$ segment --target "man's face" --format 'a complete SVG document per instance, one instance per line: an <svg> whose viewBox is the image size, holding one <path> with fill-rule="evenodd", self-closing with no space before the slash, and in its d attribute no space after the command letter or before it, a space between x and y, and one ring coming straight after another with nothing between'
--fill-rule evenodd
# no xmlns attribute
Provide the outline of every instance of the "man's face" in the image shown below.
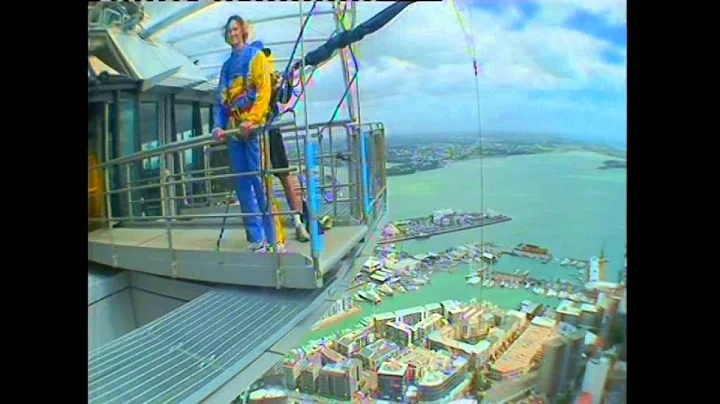
<svg viewBox="0 0 720 404"><path fill-rule="evenodd" d="M234 47L243 44L242 30L240 22L234 19L231 24L228 33L230 44Z"/></svg>

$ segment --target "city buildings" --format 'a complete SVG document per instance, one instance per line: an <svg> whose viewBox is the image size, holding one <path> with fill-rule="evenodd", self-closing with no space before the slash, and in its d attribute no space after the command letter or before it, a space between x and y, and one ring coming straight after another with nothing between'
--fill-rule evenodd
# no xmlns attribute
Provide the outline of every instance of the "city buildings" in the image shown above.
<svg viewBox="0 0 720 404"><path fill-rule="evenodd" d="M445 350L435 351L420 347L410 347L401 354L396 361L408 364L408 370L407 377L410 383L415 383L422 379L427 372L433 369L442 369L450 366L452 359L452 354Z"/></svg>
<svg viewBox="0 0 720 404"><path fill-rule="evenodd" d="M587 365L582 385L582 392L586 392L591 394L593 404L598 404L602 402L605 386L611 366L609 357L592 358Z"/></svg>
<svg viewBox="0 0 720 404"><path fill-rule="evenodd" d="M335 350L342 355L348 357L353 356L370 343L373 343L370 340L374 330L374 324L369 325L352 331L339 338L335 344Z"/></svg>
<svg viewBox="0 0 720 404"><path fill-rule="evenodd" d="M523 399L533 388L551 403L571 397L578 392L584 392L593 403L607 402L624 404L626 380L626 362L619 361L612 367L608 358L592 360L582 378L583 354L599 352L586 347L602 343L602 339L585 330L595 324L583 317L584 313L603 312L617 302L617 321L623 320L622 298L610 294L603 298L606 291L599 292L597 304L563 301L556 311L546 311L543 306L530 301L523 301L518 310L502 310L485 302L479 303L473 300L463 303L448 301L375 315L369 323L344 334L333 341L321 341L297 350L277 371L291 395L290 400L297 399L295 390L302 394L323 396L329 400L358 401L360 396L395 402L445 403L481 388L486 402L500 402ZM275 394L269 390L254 395L256 402L285 402L282 394ZM373 341L379 328L382 338ZM615 356L620 356L620 345L616 345ZM450 322L443 314L454 318ZM557 317L546 317L545 312Z"/></svg>
<svg viewBox="0 0 720 404"><path fill-rule="evenodd" d="M424 319L412 327L412 344L419 346L424 346L428 337L432 331L436 329L441 327L443 319L442 315L436 312L429 313L429 315Z"/></svg>
<svg viewBox="0 0 720 404"><path fill-rule="evenodd" d="M543 353L543 348L546 341L549 338L555 333L555 321L551 319L545 319L537 316L532 322L502 356L495 361L490 367L490 377L496 380L511 380L517 378L530 371L534 363L538 362Z"/></svg>
<svg viewBox="0 0 720 404"><path fill-rule="evenodd" d="M386 312L388 313L383 313L377 314L373 316L373 322L375 330L375 335L379 337L383 336L385 332L385 328L386 324L396 319L395 313L391 312Z"/></svg>
<svg viewBox="0 0 720 404"><path fill-rule="evenodd" d="M571 300L562 300L555 310L556 318L559 321L565 322L573 325L580 326L587 330L598 332L601 328L603 320L603 308L598 305L593 304L576 302Z"/></svg>
<svg viewBox="0 0 720 404"><path fill-rule="evenodd" d="M335 398L343 400L348 400L352 398L358 390L358 384L360 377L360 361L353 359L349 359L342 362L325 365L319 372L318 379L318 393L323 396Z"/></svg>
<svg viewBox="0 0 720 404"><path fill-rule="evenodd" d="M606 401L610 404L625 404L626 400L627 378L627 362L621 361L617 361L608 375L606 390Z"/></svg>
<svg viewBox="0 0 720 404"><path fill-rule="evenodd" d="M383 337L395 343L400 346L406 347L412 344L413 338L413 327L405 323L397 321L393 321L385 324L383 330Z"/></svg>
<svg viewBox="0 0 720 404"><path fill-rule="evenodd" d="M550 398L554 398L562 389L562 382L565 378L564 371L564 358L566 351L566 343L559 334L545 341L543 358L540 365L538 385L538 389L541 393Z"/></svg>
<svg viewBox="0 0 720 404"><path fill-rule="evenodd" d="M528 300L524 300L521 304L521 309L519 310L527 315L528 319L532 320L536 316L540 315L544 309L544 306L538 303L533 302Z"/></svg>
<svg viewBox="0 0 720 404"><path fill-rule="evenodd" d="M274 388L269 389L260 389L253 392L249 396L249 404L280 404L288 402L288 395L285 390Z"/></svg>
<svg viewBox="0 0 720 404"><path fill-rule="evenodd" d="M586 332L578 328L566 323L561 323L557 333L565 340L567 352L565 359L564 368L565 378L563 381L570 389L574 389L576 380L580 371L582 363L582 356L585 346L585 340Z"/></svg>
<svg viewBox="0 0 720 404"><path fill-rule="evenodd" d="M560 323L556 334L545 342L544 353L540 366L538 386L540 391L549 398L554 399L561 391L572 391L580 370L583 351L585 346L585 332L569 323Z"/></svg>
<svg viewBox="0 0 720 404"><path fill-rule="evenodd" d="M390 361L382 364L377 372L378 388L378 399L395 401L397 402L401 401L406 392L408 377L408 364L395 361Z"/></svg>
<svg viewBox="0 0 720 404"><path fill-rule="evenodd" d="M326 347L322 347L320 351L321 362L323 366L324 365L339 363L345 361L347 358L336 351L330 348Z"/></svg>
<svg viewBox="0 0 720 404"><path fill-rule="evenodd" d="M422 321L425 316L425 307L421 306L395 311L395 315L396 321L404 323L411 326Z"/></svg>
<svg viewBox="0 0 720 404"><path fill-rule="evenodd" d="M435 313L439 314L442 318L443 314L443 308L441 304L439 303L432 303L424 306L425 309L428 316L429 316Z"/></svg>
<svg viewBox="0 0 720 404"><path fill-rule="evenodd" d="M320 367L308 360L304 360L301 365L301 369L299 381L298 386L301 392L307 394L315 394L318 388L318 378L320 370Z"/></svg>
<svg viewBox="0 0 720 404"><path fill-rule="evenodd" d="M289 390L295 390L298 386L298 380L300 376L302 367L302 362L298 360L288 360L283 363L284 385Z"/></svg>
<svg viewBox="0 0 720 404"><path fill-rule="evenodd" d="M429 402L442 400L448 398L459 385L464 382L469 382L467 375L469 360L463 356L454 357L450 366L443 369L433 369L428 371L417 383L421 401Z"/></svg>
<svg viewBox="0 0 720 404"><path fill-rule="evenodd" d="M393 354L399 351L399 348L397 344L391 341L384 339L380 339L362 349L359 353L359 358L362 362L363 368L368 370L375 371L380 367L381 363L391 356Z"/></svg>

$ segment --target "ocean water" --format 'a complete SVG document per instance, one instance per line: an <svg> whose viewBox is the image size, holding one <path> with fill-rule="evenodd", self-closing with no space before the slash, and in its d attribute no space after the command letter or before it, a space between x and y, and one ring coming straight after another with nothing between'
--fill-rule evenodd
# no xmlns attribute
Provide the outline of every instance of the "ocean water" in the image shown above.
<svg viewBox="0 0 720 404"><path fill-rule="evenodd" d="M482 161L484 187L481 181L480 160L458 162L442 169L389 178L389 220L398 220L426 215L435 210L449 208L467 211L481 211L481 201L485 208L511 216L512 221L486 227L483 235L480 229L448 234L420 241L410 241L398 244L404 251L415 253L443 250L456 245L483 240L509 247L525 242L549 248L555 257L587 260L603 251L609 260L607 275L609 281L616 281L623 264L626 241L626 196L627 174L625 169L603 170L596 169L609 157L589 152L575 151L571 152L496 158L487 158ZM307 338L313 339L353 325L364 316L449 299L465 300L475 297L489 300L505 308L514 308L525 298L539 303L556 305L559 299L538 296L523 289L482 288L465 284L465 275L469 268L459 267L455 273L435 273L430 283L417 291L386 298L380 305L363 304L364 311L333 326L312 332ZM530 270L532 274L550 279L556 277L577 278L578 270L569 266L564 267L550 263L544 264L534 260L505 256L493 267L506 273L517 269Z"/></svg>

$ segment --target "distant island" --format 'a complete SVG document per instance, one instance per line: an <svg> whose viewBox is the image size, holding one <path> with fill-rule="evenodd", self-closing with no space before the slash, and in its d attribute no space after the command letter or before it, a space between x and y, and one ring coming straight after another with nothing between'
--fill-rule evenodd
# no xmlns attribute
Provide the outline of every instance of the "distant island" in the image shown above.
<svg viewBox="0 0 720 404"><path fill-rule="evenodd" d="M388 137L387 162L394 165L387 169L387 176L411 175L418 172L442 168L451 162L486 157L502 157L560 152L589 151L617 159L626 159L626 152L610 147L545 136L531 135L489 135L483 138L482 149L475 138L467 136L448 134L443 135L437 134L432 136L419 135L414 137L404 136L396 136ZM607 160L601 169L618 168L626 168L626 161Z"/></svg>
<svg viewBox="0 0 720 404"><path fill-rule="evenodd" d="M394 134L387 138L387 162L391 164L386 171L387 176L397 176L410 175L424 171L440 169L454 162L485 157L494 158L551 153L580 151L597 153L617 160L610 160L598 169L626 168L627 152L610 146L548 135L497 133L490 132L483 135L481 148L477 135L472 135L457 133L401 135ZM334 151L346 150L348 146L342 138L334 140ZM289 158L298 158L301 154L296 147L288 147Z"/></svg>
<svg viewBox="0 0 720 404"><path fill-rule="evenodd" d="M626 169L627 167L627 161L613 160L607 160L605 161L604 161L602 166L601 166L597 168L601 170L612 169Z"/></svg>

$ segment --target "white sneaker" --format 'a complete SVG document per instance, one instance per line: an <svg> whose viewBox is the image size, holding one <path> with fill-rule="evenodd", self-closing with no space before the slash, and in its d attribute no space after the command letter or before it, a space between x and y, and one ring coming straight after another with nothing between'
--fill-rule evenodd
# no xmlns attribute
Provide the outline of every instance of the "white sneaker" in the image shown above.
<svg viewBox="0 0 720 404"><path fill-rule="evenodd" d="M263 252L265 249L265 243L263 242L258 242L256 243L250 243L248 247L248 250L251 252Z"/></svg>
<svg viewBox="0 0 720 404"><path fill-rule="evenodd" d="M310 236L305 227L303 223L300 224L295 226L296 234L296 239L299 241L304 243L309 241L310 240Z"/></svg>

